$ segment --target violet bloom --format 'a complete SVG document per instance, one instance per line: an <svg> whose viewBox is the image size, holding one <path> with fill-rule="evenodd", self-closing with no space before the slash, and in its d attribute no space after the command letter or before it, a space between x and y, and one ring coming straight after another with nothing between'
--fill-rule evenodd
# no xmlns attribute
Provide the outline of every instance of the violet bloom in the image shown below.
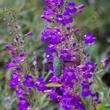
<svg viewBox="0 0 110 110"><path fill-rule="evenodd" d="M6 62L6 67L5 65L6 69L11 69L15 67L16 67L16 63L14 62Z"/></svg>
<svg viewBox="0 0 110 110"><path fill-rule="evenodd" d="M76 81L76 76L73 72L69 72L65 71L65 72L61 77L61 81L63 85L64 86L72 88L74 85L75 79Z"/></svg>
<svg viewBox="0 0 110 110"><path fill-rule="evenodd" d="M69 50L67 49L64 49L60 50L60 59L64 61L71 61L72 56Z"/></svg>
<svg viewBox="0 0 110 110"><path fill-rule="evenodd" d="M53 82L56 83L60 82L60 80L56 75L52 75L52 76L49 80L49 82Z"/></svg>
<svg viewBox="0 0 110 110"><path fill-rule="evenodd" d="M29 32L28 32L24 35L27 36L32 36L33 33L31 31Z"/></svg>
<svg viewBox="0 0 110 110"><path fill-rule="evenodd" d="M48 22L52 22L51 14L49 12L45 12L41 17L43 19L47 20Z"/></svg>
<svg viewBox="0 0 110 110"><path fill-rule="evenodd" d="M58 97L60 97L56 91L56 88L51 88L50 92L49 93L50 98L54 100L54 101L58 101Z"/></svg>
<svg viewBox="0 0 110 110"><path fill-rule="evenodd" d="M63 24L61 25L65 25L73 22L73 17L66 13L62 14L64 15L58 15L56 16L56 20L57 22Z"/></svg>
<svg viewBox="0 0 110 110"><path fill-rule="evenodd" d="M62 24L65 25L73 22L73 17L67 14L63 14L63 19Z"/></svg>
<svg viewBox="0 0 110 110"><path fill-rule="evenodd" d="M51 62L54 60L52 59L54 59L52 54L50 54L46 56L47 60Z"/></svg>
<svg viewBox="0 0 110 110"><path fill-rule="evenodd" d="M83 85L82 88L82 95L83 97L87 97L91 95L91 91L89 87L89 85Z"/></svg>
<svg viewBox="0 0 110 110"><path fill-rule="evenodd" d="M28 99L27 99L24 97L20 97L19 99L18 106L19 110L27 110L28 106L29 108L29 103Z"/></svg>
<svg viewBox="0 0 110 110"><path fill-rule="evenodd" d="M84 40L85 44L90 45L94 44L96 41L96 39L92 33L89 33L84 35Z"/></svg>
<svg viewBox="0 0 110 110"><path fill-rule="evenodd" d="M23 84L27 87L34 87L35 83L34 85L34 80L32 76L33 75L25 75L24 78Z"/></svg>
<svg viewBox="0 0 110 110"><path fill-rule="evenodd" d="M20 85L19 85L16 91L16 96L18 97L22 97L22 96L27 94L26 90Z"/></svg>
<svg viewBox="0 0 110 110"><path fill-rule="evenodd" d="M66 92L62 95L62 99L60 103L63 107L64 109L65 110L72 110L74 108L80 110L86 110L82 102L82 101L78 95L70 92L68 92L70 91Z"/></svg>
<svg viewBox="0 0 110 110"><path fill-rule="evenodd" d="M94 72L96 68L97 65L93 62L92 61L88 61L84 64L86 65L79 65L78 68L80 68L82 71L87 72Z"/></svg>
<svg viewBox="0 0 110 110"><path fill-rule="evenodd" d="M13 57L17 55L16 54L14 46L12 44L8 44L6 45L5 46L5 47L8 51L11 55L12 54Z"/></svg>
<svg viewBox="0 0 110 110"><path fill-rule="evenodd" d="M79 33L80 32L80 28L78 27L77 27L73 30L75 33Z"/></svg>
<svg viewBox="0 0 110 110"><path fill-rule="evenodd" d="M59 15L59 13L56 17L56 21L59 23L62 23L63 21L63 15Z"/></svg>
<svg viewBox="0 0 110 110"><path fill-rule="evenodd" d="M21 76L20 74L14 72L14 74L13 72L10 80L10 86L11 88L15 88L19 85Z"/></svg>
<svg viewBox="0 0 110 110"><path fill-rule="evenodd" d="M25 57L27 55L26 52L20 52L18 56L21 57Z"/></svg>
<svg viewBox="0 0 110 110"><path fill-rule="evenodd" d="M110 62L110 57L107 57L102 60L103 66L103 68L106 68Z"/></svg>
<svg viewBox="0 0 110 110"><path fill-rule="evenodd" d="M85 65L87 71L90 72L94 72L96 68L97 65L93 62L91 61L87 61Z"/></svg>
<svg viewBox="0 0 110 110"><path fill-rule="evenodd" d="M44 92L46 89L47 91L46 82L43 78L37 78L36 81L36 85L35 85L38 90Z"/></svg>
<svg viewBox="0 0 110 110"><path fill-rule="evenodd" d="M44 32L42 32L41 40L44 41L49 40L51 36L50 37L51 30L52 32L52 27L49 27L49 26L45 28Z"/></svg>
<svg viewBox="0 0 110 110"><path fill-rule="evenodd" d="M56 48L55 45L52 44L48 45L47 50L47 51L51 53L55 53L56 52Z"/></svg>
<svg viewBox="0 0 110 110"><path fill-rule="evenodd" d="M81 5L77 6L77 12L83 12L83 11L85 7L85 5L83 4L79 4Z"/></svg>
<svg viewBox="0 0 110 110"><path fill-rule="evenodd" d="M75 2L69 2L67 7L65 11L67 11L65 13L73 14L77 12L75 11L77 11Z"/></svg>

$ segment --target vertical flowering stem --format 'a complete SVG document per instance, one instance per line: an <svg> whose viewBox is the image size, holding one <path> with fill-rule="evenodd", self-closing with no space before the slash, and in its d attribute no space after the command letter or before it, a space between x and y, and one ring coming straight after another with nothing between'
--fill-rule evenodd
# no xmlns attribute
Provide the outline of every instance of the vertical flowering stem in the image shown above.
<svg viewBox="0 0 110 110"><path fill-rule="evenodd" d="M54 84L53 86L48 86L51 87L45 91L49 93L51 99L52 99L58 102L61 107L65 110L79 110L96 109L96 105L100 103L101 102L94 91L93 91L91 86L93 83L93 77L96 70L96 64L93 62L88 60L88 55L86 54L85 45L90 46L94 44L96 40L96 39L93 34L89 33L85 34L79 41L77 34L76 34L79 30L79 28L76 29L74 25L75 17L73 17L77 14L79 14L84 11L84 6L85 5L81 4L77 6L76 3L70 0L44 0L44 1L46 5L44 9L44 14L40 17L43 19L49 22L51 24L45 28L43 33L42 34L42 41L44 41L48 42L48 45L46 51L46 56L48 63L48 68L51 73L51 78L50 76L49 82ZM60 85L59 87L55 87L55 83L56 84ZM86 109L85 103L87 102L88 106ZM90 100L88 100L88 97L90 97ZM93 102L92 104L90 103Z"/></svg>
<svg viewBox="0 0 110 110"><path fill-rule="evenodd" d="M24 50L24 42L25 38L32 35L32 32L29 32L22 36L19 33L19 29L17 29L17 23L15 15L15 14L14 12L14 17L12 21L12 24L8 26L10 26L11 29L12 27L12 31L11 33L13 37L14 37L10 43L5 45L5 47L8 51L10 55L10 61L6 63L6 68L7 70L11 70L12 72L10 80L10 84L9 84L11 89L15 90L16 95L18 100L18 109L20 110L24 110L29 108L31 100L30 102L30 99L28 98L30 95L31 92L32 94L32 90L35 86L35 84L34 79L30 70L29 63L28 65L27 58L27 54ZM15 21L14 19L15 17Z"/></svg>

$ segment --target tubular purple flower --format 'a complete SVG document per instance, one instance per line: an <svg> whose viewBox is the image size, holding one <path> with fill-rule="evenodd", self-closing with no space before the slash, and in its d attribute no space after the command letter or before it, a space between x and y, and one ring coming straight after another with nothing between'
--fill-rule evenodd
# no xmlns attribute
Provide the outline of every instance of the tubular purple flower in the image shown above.
<svg viewBox="0 0 110 110"><path fill-rule="evenodd" d="M24 79L23 84L27 87L34 87L35 83L34 85L34 80L32 76L33 75L24 75Z"/></svg>
<svg viewBox="0 0 110 110"><path fill-rule="evenodd" d="M77 6L77 12L83 12L83 11L85 7L85 5L83 4L79 4L81 5Z"/></svg>
<svg viewBox="0 0 110 110"><path fill-rule="evenodd" d="M49 82L53 82L56 83L60 82L60 79L55 75L53 75L49 80Z"/></svg>
<svg viewBox="0 0 110 110"><path fill-rule="evenodd" d="M46 56L46 57L48 61L52 62L53 60L53 55L51 54L49 55Z"/></svg>
<svg viewBox="0 0 110 110"><path fill-rule="evenodd" d="M19 85L16 91L16 96L18 97L22 97L22 96L27 94L26 90L20 85Z"/></svg>
<svg viewBox="0 0 110 110"><path fill-rule="evenodd" d="M28 99L27 99L24 97L20 97L19 99L18 106L19 110L24 110L28 109L29 105L29 103Z"/></svg>
<svg viewBox="0 0 110 110"><path fill-rule="evenodd" d="M75 2L69 2L67 8L65 10L66 12L64 13L69 13L70 15L76 13L77 10L75 6L76 6Z"/></svg>
<svg viewBox="0 0 110 110"><path fill-rule="evenodd" d="M33 33L30 31L31 32L27 32L24 36L32 36Z"/></svg>
<svg viewBox="0 0 110 110"><path fill-rule="evenodd" d="M47 50L47 51L51 53L55 53L56 52L56 48L55 45L52 44L48 45Z"/></svg>
<svg viewBox="0 0 110 110"><path fill-rule="evenodd" d="M96 39L92 33L89 33L84 35L84 40L85 44L90 45L94 44L96 41Z"/></svg>
<svg viewBox="0 0 110 110"><path fill-rule="evenodd" d="M43 92L47 90L46 83L46 81L42 78L37 78L36 81L36 85L35 85L38 90Z"/></svg>
<svg viewBox="0 0 110 110"><path fill-rule="evenodd" d="M102 60L102 64L103 68L107 68L107 67L110 62L110 57L107 57Z"/></svg>
<svg viewBox="0 0 110 110"><path fill-rule="evenodd" d="M20 74L16 73L13 73L11 78L10 81L10 86L11 88L15 88L19 85L20 81Z"/></svg>

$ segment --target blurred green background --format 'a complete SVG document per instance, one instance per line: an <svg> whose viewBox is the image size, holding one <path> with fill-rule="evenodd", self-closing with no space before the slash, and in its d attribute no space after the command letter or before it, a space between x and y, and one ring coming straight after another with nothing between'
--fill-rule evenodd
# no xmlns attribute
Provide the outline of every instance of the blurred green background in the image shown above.
<svg viewBox="0 0 110 110"><path fill-rule="evenodd" d="M44 54L44 47L45 45L41 42L40 37L40 35L46 23L40 19L40 15L43 13L42 8L45 4L40 0L0 0L0 110L17 110L16 105L16 100L14 92L10 89L8 84L10 76L10 71L5 70L5 62L8 61L8 56L6 50L5 51L4 46L7 42L11 42L11 39L15 38L14 37L13 32L16 31L13 27L15 21L17 20L17 22L21 29L20 28L20 33L23 34L29 31L33 31L33 36L26 40L25 47L29 54L29 60L31 61L33 54L35 54L41 59L43 58ZM109 57L110 51L110 0L76 0L77 4L82 3L86 5L84 12L80 15L75 18L78 22L78 24L77 25L81 27L81 33L91 32L95 35L97 39L97 43L92 47L89 50L92 56L92 59L98 62L100 62L100 60L103 56L108 55ZM51 106L50 108L46 110L54 110ZM38 62L41 63L41 61Z"/></svg>

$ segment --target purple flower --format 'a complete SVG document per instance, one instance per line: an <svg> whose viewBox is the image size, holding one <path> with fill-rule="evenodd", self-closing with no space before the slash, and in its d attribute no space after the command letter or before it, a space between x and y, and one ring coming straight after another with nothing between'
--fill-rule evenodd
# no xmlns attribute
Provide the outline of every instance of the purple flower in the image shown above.
<svg viewBox="0 0 110 110"><path fill-rule="evenodd" d="M10 53L14 53L15 51L15 49L12 44L9 44L5 45L5 47Z"/></svg>
<svg viewBox="0 0 110 110"><path fill-rule="evenodd" d="M53 60L53 55L51 54L49 55L46 56L46 57L48 61L52 62Z"/></svg>
<svg viewBox="0 0 110 110"><path fill-rule="evenodd" d="M63 18L62 24L65 25L73 22L73 17L67 14L65 14L64 13Z"/></svg>
<svg viewBox="0 0 110 110"><path fill-rule="evenodd" d="M78 28L77 26L74 30L75 33L78 33L80 30L79 26Z"/></svg>
<svg viewBox="0 0 110 110"><path fill-rule="evenodd" d="M87 97L91 95L91 91L88 85L83 85L82 88L82 95L83 97Z"/></svg>
<svg viewBox="0 0 110 110"><path fill-rule="evenodd" d="M85 72L84 71L83 76L85 79L92 78L92 74L87 72Z"/></svg>
<svg viewBox="0 0 110 110"><path fill-rule="evenodd" d="M66 7L66 12L64 13L68 13L72 14L76 12L77 10L75 6L75 2L69 2L67 8Z"/></svg>
<svg viewBox="0 0 110 110"><path fill-rule="evenodd" d="M54 71L53 67L53 63L52 62L47 65L47 69L49 69L52 73Z"/></svg>
<svg viewBox="0 0 110 110"><path fill-rule="evenodd" d="M27 55L26 52L20 52L18 56L21 57L25 57Z"/></svg>
<svg viewBox="0 0 110 110"><path fill-rule="evenodd" d="M27 109L29 106L29 102L26 98L22 97L19 98L18 106L19 110L27 110Z"/></svg>
<svg viewBox="0 0 110 110"><path fill-rule="evenodd" d="M16 65L15 69L18 71L22 72L23 70L22 66Z"/></svg>
<svg viewBox="0 0 110 110"><path fill-rule="evenodd" d="M102 60L103 66L103 68L106 68L110 62L110 57L107 57Z"/></svg>
<svg viewBox="0 0 110 110"><path fill-rule="evenodd" d="M78 95L70 92L68 92L70 91L66 92L62 95L61 102L60 102L64 109L65 110L72 110L74 108L80 110L86 110L82 102L82 101Z"/></svg>
<svg viewBox="0 0 110 110"><path fill-rule="evenodd" d="M36 81L36 85L35 85L38 90L44 92L46 89L47 91L46 82L43 78L37 78Z"/></svg>
<svg viewBox="0 0 110 110"><path fill-rule="evenodd" d="M11 88L15 88L19 85L20 81L20 79L21 75L17 73L13 73L10 80L10 86Z"/></svg>
<svg viewBox="0 0 110 110"><path fill-rule="evenodd" d="M59 96L57 92L56 93L56 88L51 88L50 92L49 93L50 98L54 100L55 101L57 101Z"/></svg>
<svg viewBox="0 0 110 110"><path fill-rule="evenodd" d="M95 106L93 110L97 110Z"/></svg>
<svg viewBox="0 0 110 110"><path fill-rule="evenodd" d="M56 52L56 48L55 45L52 44L48 45L47 50L47 51L51 53L55 53Z"/></svg>
<svg viewBox="0 0 110 110"><path fill-rule="evenodd" d="M76 3L71 1L72 2L68 2L68 6L71 8L75 7Z"/></svg>
<svg viewBox="0 0 110 110"><path fill-rule="evenodd" d="M27 87L34 87L34 80L32 76L33 75L25 75L24 78L23 84Z"/></svg>
<svg viewBox="0 0 110 110"><path fill-rule="evenodd" d="M51 30L52 32L52 28L50 27L46 27L43 33L42 32L41 40L44 41L49 40L51 36L50 35Z"/></svg>
<svg viewBox="0 0 110 110"><path fill-rule="evenodd" d="M85 81L82 81L81 86L82 84L82 96L85 97L91 96L91 92L89 83Z"/></svg>
<svg viewBox="0 0 110 110"><path fill-rule="evenodd" d="M32 36L33 33L31 31L29 32L28 32L24 35L27 36Z"/></svg>
<svg viewBox="0 0 110 110"><path fill-rule="evenodd" d="M87 72L94 72L96 68L97 65L93 62L91 61L87 61L85 65L79 65L78 67L84 71Z"/></svg>
<svg viewBox="0 0 110 110"><path fill-rule="evenodd" d="M59 36L57 32L52 32L50 33L51 37L49 41L50 44L57 44L61 42Z"/></svg>
<svg viewBox="0 0 110 110"><path fill-rule="evenodd" d="M74 72L69 69L66 70L64 70L64 72L61 77L61 81L63 85L71 88L74 86L74 83L76 79L76 75L73 73Z"/></svg>
<svg viewBox="0 0 110 110"><path fill-rule="evenodd" d="M85 5L84 4L80 4L77 8L77 12L83 12L83 11L85 7Z"/></svg>
<svg viewBox="0 0 110 110"><path fill-rule="evenodd" d="M85 44L90 45L94 44L96 41L96 39L92 33L89 33L84 35L84 40Z"/></svg>
<svg viewBox="0 0 110 110"><path fill-rule="evenodd" d="M63 22L63 15L57 15L56 18L56 22L61 23Z"/></svg>
<svg viewBox="0 0 110 110"><path fill-rule="evenodd" d="M84 105L79 95L75 94L74 94L72 98L72 102L71 102L74 106L76 109L81 110L86 110Z"/></svg>
<svg viewBox="0 0 110 110"><path fill-rule="evenodd" d="M17 65L17 63L21 63L25 61L23 57L19 56L16 56L14 59L14 61Z"/></svg>
<svg viewBox="0 0 110 110"><path fill-rule="evenodd" d="M49 82L55 82L56 83L60 81L60 79L55 75L53 75L49 80Z"/></svg>
<svg viewBox="0 0 110 110"><path fill-rule="evenodd" d="M5 65L6 69L11 69L15 67L16 65L16 63L14 62L6 62L6 67Z"/></svg>
<svg viewBox="0 0 110 110"><path fill-rule="evenodd" d="M60 59L64 61L71 61L72 56L69 50L67 49L64 49L60 50Z"/></svg>
<svg viewBox="0 0 110 110"><path fill-rule="evenodd" d="M93 62L91 61L87 61L85 66L86 66L87 69L85 69L89 72L94 72L97 65Z"/></svg>
<svg viewBox="0 0 110 110"><path fill-rule="evenodd" d="M51 14L50 14L46 12L40 17L43 19L47 20L48 22L52 22Z"/></svg>
<svg viewBox="0 0 110 110"><path fill-rule="evenodd" d="M63 25L65 25L73 22L73 17L66 13L62 14L64 15L57 15L56 18L56 22L61 23Z"/></svg>
<svg viewBox="0 0 110 110"><path fill-rule="evenodd" d="M27 94L26 90L20 85L19 85L16 91L16 95L17 97L21 97L26 94Z"/></svg>
<svg viewBox="0 0 110 110"><path fill-rule="evenodd" d="M92 98L94 99L92 100L94 100L96 104L100 104L101 102L101 100L96 96Z"/></svg>

